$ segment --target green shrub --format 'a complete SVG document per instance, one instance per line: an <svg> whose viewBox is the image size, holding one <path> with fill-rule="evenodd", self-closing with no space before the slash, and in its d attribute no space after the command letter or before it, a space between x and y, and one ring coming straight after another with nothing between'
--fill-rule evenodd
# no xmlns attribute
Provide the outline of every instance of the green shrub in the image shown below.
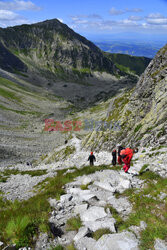
<svg viewBox="0 0 167 250"><path fill-rule="evenodd" d="M54 248L51 250L64 250L65 248L63 246L59 245Z"/></svg>
<svg viewBox="0 0 167 250"><path fill-rule="evenodd" d="M79 216L77 217L73 217L67 220L66 225L66 230L69 231L75 231L76 230L77 232L82 225L82 223L80 217Z"/></svg>
<svg viewBox="0 0 167 250"><path fill-rule="evenodd" d="M15 218L10 220L7 225L5 229L5 230L7 237L11 239L12 243L17 243L19 240L21 235L21 239L24 234L27 227L31 222L30 218L27 216L21 217L23 216L19 216Z"/></svg>
<svg viewBox="0 0 167 250"><path fill-rule="evenodd" d="M103 236L105 234L111 234L111 231L107 228L102 228L104 229L99 229L94 232L93 233L93 237L96 241L97 240L100 238L102 237L100 236Z"/></svg>
<svg viewBox="0 0 167 250"><path fill-rule="evenodd" d="M75 249L74 243L71 244L66 247L66 250L76 250L76 247Z"/></svg>
<svg viewBox="0 0 167 250"><path fill-rule="evenodd" d="M80 188L83 190L87 190L89 185L93 184L93 182L91 182L85 185L81 185Z"/></svg>
<svg viewBox="0 0 167 250"><path fill-rule="evenodd" d="M142 124L139 124L135 127L134 132L134 133L138 132L142 126Z"/></svg>
<svg viewBox="0 0 167 250"><path fill-rule="evenodd" d="M144 164L140 170L139 172L140 176L144 171L149 165L150 164Z"/></svg>
<svg viewBox="0 0 167 250"><path fill-rule="evenodd" d="M110 212L115 219L116 220L115 227L118 228L123 222L123 221L117 210L110 205L106 205L105 207L105 211L106 211L108 207L110 211Z"/></svg>

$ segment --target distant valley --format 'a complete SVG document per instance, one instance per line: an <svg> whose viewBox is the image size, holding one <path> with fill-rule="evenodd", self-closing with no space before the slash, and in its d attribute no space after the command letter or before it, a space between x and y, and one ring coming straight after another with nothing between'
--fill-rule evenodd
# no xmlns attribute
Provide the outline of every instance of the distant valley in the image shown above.
<svg viewBox="0 0 167 250"><path fill-rule="evenodd" d="M156 54L158 51L164 44L163 42L155 43L157 42L146 42L130 41L124 40L126 41L120 40L115 40L111 41L107 41L99 42L94 41L95 44L102 50L106 52L115 53L126 54L134 56L142 56L150 58L153 58Z"/></svg>

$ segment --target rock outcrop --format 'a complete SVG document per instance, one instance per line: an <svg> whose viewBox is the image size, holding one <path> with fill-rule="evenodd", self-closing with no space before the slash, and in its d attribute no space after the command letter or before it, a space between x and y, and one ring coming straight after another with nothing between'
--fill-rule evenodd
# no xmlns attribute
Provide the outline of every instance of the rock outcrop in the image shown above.
<svg viewBox="0 0 167 250"><path fill-rule="evenodd" d="M116 131L110 130L112 129L102 130L105 132L94 132L86 138L83 144L88 147L103 149L115 147L117 144L121 143L125 146L136 146L157 145L155 146L166 144L167 136L167 79L167 45L161 49L150 63L143 74L141 76L135 88L127 92L122 93L116 97L112 99L107 112L106 122L114 122L118 123Z"/></svg>

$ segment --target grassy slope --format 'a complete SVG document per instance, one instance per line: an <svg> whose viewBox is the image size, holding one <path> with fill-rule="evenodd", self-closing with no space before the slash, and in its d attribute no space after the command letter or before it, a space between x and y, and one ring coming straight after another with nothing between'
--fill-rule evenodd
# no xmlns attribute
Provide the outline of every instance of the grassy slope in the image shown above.
<svg viewBox="0 0 167 250"><path fill-rule="evenodd" d="M63 102L60 98L53 95L44 90L36 87L36 91L34 91L34 88L31 88L31 84L24 82L21 85L18 83L13 82L2 77L0 77L0 110L9 111L8 115L16 113L16 114L20 115L20 117L24 119L32 117L36 117L41 119L46 116L53 112L55 105L61 103L59 104L63 106Z"/></svg>
<svg viewBox="0 0 167 250"><path fill-rule="evenodd" d="M55 146L55 140L58 140L58 143L62 143L64 137L58 133L51 134L47 131L43 132L45 125L44 119L53 117L59 120L64 119L65 114L71 111L72 105L61 98L57 97L44 89L31 85L28 81L24 81L16 77L11 78L13 81L0 77L0 131L1 135L0 152L0 160L3 165L9 165L20 161L24 162L36 160L41 155L53 150Z"/></svg>
<svg viewBox="0 0 167 250"><path fill-rule="evenodd" d="M115 63L118 68L123 71L127 73L132 72L140 76L144 71L148 65L151 60L150 58L143 57L139 57L122 54L114 54L105 52L104 54Z"/></svg>

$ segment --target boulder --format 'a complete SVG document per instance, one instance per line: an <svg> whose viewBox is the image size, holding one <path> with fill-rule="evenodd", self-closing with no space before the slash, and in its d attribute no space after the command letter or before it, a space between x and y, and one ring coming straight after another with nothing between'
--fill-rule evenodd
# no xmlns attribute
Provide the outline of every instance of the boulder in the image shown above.
<svg viewBox="0 0 167 250"><path fill-rule="evenodd" d="M156 239L155 242L154 246L155 250L167 250L167 242L164 241L160 239Z"/></svg>
<svg viewBox="0 0 167 250"><path fill-rule="evenodd" d="M97 242L93 239L88 237L83 237L85 238L82 238L76 243L75 244L76 249L79 250L92 250L94 246L96 243Z"/></svg>
<svg viewBox="0 0 167 250"><path fill-rule="evenodd" d="M89 184L92 180L89 176L85 176L82 181L82 184L85 185Z"/></svg>
<svg viewBox="0 0 167 250"><path fill-rule="evenodd" d="M106 212L105 212L103 207L91 206L93 207L91 207L82 214L81 215L81 220L84 222L88 221L92 222L90 221L95 221L99 219L103 218L107 216Z"/></svg>
<svg viewBox="0 0 167 250"><path fill-rule="evenodd" d="M164 200L167 196L167 194L162 192L161 191L158 197L159 199Z"/></svg>
<svg viewBox="0 0 167 250"><path fill-rule="evenodd" d="M145 230L147 226L146 222L142 221L140 223L140 228L143 230Z"/></svg>
<svg viewBox="0 0 167 250"><path fill-rule="evenodd" d="M140 224L140 226L130 226L129 229L133 232L134 232L138 239L139 237L139 240L141 236L140 235L141 231L145 230L147 226L147 224L143 221L141 221Z"/></svg>
<svg viewBox="0 0 167 250"><path fill-rule="evenodd" d="M114 193L116 189L117 188L112 187L112 185L108 182L103 182L95 181L94 184L95 185L98 187L99 187L108 191L110 191Z"/></svg>
<svg viewBox="0 0 167 250"><path fill-rule="evenodd" d="M130 180L126 179L120 177L119 182L119 186L117 187L124 189L124 190L127 189L131 188L131 185Z"/></svg>
<svg viewBox="0 0 167 250"><path fill-rule="evenodd" d="M139 246L139 242L136 238L135 235L129 232L121 232L123 233L113 234L108 234L104 235L97 241L92 250L137 250L139 249L138 244Z"/></svg>
<svg viewBox="0 0 167 250"><path fill-rule="evenodd" d="M90 230L94 232L99 229L108 228L111 232L115 233L116 231L115 226L115 222L116 222L114 218L110 218L106 217L105 218L95 221L91 222L93 221L88 221L87 223L87 221L83 223L87 228L88 226Z"/></svg>
<svg viewBox="0 0 167 250"><path fill-rule="evenodd" d="M130 213L132 209L132 207L130 203L126 197L122 197L118 199L113 196L110 196L108 199L108 204L112 205L118 212L119 213L124 214L126 215Z"/></svg>
<svg viewBox="0 0 167 250"><path fill-rule="evenodd" d="M72 200L73 196L72 198L72 195L68 194L64 194L66 195L61 195L60 200L61 203L67 202L71 200Z"/></svg>
<svg viewBox="0 0 167 250"><path fill-rule="evenodd" d="M49 239L47 233L41 233L38 238L36 242L35 249L38 250L45 249L49 249L51 247L49 241Z"/></svg>
<svg viewBox="0 0 167 250"><path fill-rule="evenodd" d="M82 190L78 188L70 188L69 191L69 193L73 194L74 198L73 200L78 201L76 200L81 201L87 201L92 198L95 197L95 193L94 195L90 190Z"/></svg>
<svg viewBox="0 0 167 250"><path fill-rule="evenodd" d="M88 206L88 204L81 204L83 205L79 205L75 206L74 211L75 214L81 214L87 210Z"/></svg>
<svg viewBox="0 0 167 250"><path fill-rule="evenodd" d="M159 144L163 144L166 143L166 138L167 140L166 136L164 136L159 139Z"/></svg>
<svg viewBox="0 0 167 250"><path fill-rule="evenodd" d="M74 238L74 242L76 242L80 241L80 239L87 235L89 232L90 234L90 232L89 228L85 227L81 227L78 232L75 236Z"/></svg>

